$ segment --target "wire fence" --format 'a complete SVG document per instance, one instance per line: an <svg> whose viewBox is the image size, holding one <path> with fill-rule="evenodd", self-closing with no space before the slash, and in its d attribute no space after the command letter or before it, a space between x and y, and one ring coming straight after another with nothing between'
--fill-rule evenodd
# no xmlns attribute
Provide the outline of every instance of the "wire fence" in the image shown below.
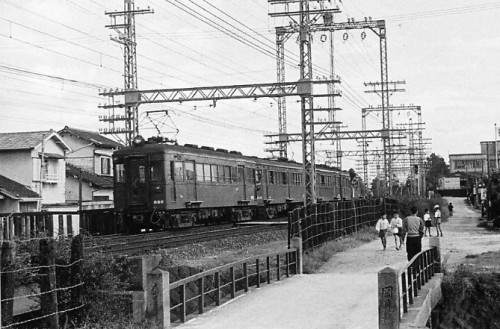
<svg viewBox="0 0 500 329"><path fill-rule="evenodd" d="M1 328L59 328L62 323L75 322L84 306L82 299L83 279L83 238L79 235L72 238L71 244L61 244L57 240L45 237L1 242L1 267L0 271L1 285Z"/></svg>
<svg viewBox="0 0 500 329"><path fill-rule="evenodd" d="M362 227L374 225L382 213L391 213L398 208L398 204L397 200L385 198L387 199L368 199L328 202L313 204L293 210L289 215L289 220L290 224L289 233L290 237L297 236L302 238L303 246L304 251L310 250L330 240L356 232Z"/></svg>

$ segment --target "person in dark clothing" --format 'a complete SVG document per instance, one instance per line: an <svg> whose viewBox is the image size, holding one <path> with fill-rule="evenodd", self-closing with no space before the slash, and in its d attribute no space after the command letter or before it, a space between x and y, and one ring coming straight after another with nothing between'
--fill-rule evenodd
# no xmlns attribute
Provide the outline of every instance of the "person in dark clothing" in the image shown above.
<svg viewBox="0 0 500 329"><path fill-rule="evenodd" d="M449 215L450 217L453 216L453 211L454 207L451 202L450 204L449 202L448 209L449 211Z"/></svg>
<svg viewBox="0 0 500 329"><path fill-rule="evenodd" d="M418 209L414 206L410 207L411 215L407 217L403 221L403 228L406 233L406 243L407 257L408 261L409 261L422 250L422 245L421 240L424 234L424 224L423 219L417 216Z"/></svg>

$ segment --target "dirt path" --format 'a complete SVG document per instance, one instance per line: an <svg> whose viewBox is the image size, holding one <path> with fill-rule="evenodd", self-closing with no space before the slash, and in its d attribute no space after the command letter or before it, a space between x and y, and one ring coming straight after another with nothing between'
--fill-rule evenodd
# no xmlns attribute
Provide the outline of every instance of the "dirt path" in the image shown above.
<svg viewBox="0 0 500 329"><path fill-rule="evenodd" d="M489 231L484 228L476 227L481 221L479 212L468 207L463 198L447 198L448 201L454 203L455 215L446 222L442 224L443 236L441 244L444 268L448 270L452 270L465 261L466 255L474 255L489 251L500 251L500 233L496 231ZM388 266L395 268L403 266L407 262L405 246L400 252L396 250L393 236L387 236L387 250L383 252L380 239L335 255L320 269L321 273L353 274L374 273ZM428 238L424 237L422 241L423 247L428 247ZM435 234L434 226L431 232Z"/></svg>
<svg viewBox="0 0 500 329"><path fill-rule="evenodd" d="M321 269L321 273L309 275L299 275L264 288L255 290L233 301L200 316L178 327L185 329L223 329L227 328L248 329L274 328L293 329L313 328L318 329L357 329L376 328L378 323L378 297L377 272L384 267L401 268L407 261L406 250L397 251L394 246L394 240L392 236L388 238L388 248L384 252L379 240L374 241L338 254L331 258ZM445 267L448 271L466 260L466 255L474 255L489 251L500 251L500 234L476 227L479 222L479 214L466 206L462 199L449 198L455 206L455 216L442 226L444 236L441 240L442 254ZM423 238L424 247L428 245L428 238Z"/></svg>

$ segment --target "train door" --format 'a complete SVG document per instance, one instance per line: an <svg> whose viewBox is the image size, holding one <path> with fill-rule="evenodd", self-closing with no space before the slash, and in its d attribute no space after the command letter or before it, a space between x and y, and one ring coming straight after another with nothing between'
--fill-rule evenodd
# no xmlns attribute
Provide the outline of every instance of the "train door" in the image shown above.
<svg viewBox="0 0 500 329"><path fill-rule="evenodd" d="M245 172L245 168L246 170L250 170L250 169L243 167L245 166L238 165L238 180L242 186L243 192L243 196L242 200L247 200L246 179Z"/></svg>
<svg viewBox="0 0 500 329"><path fill-rule="evenodd" d="M186 201L192 201L197 200L196 189L195 165L194 161L186 161L185 164L186 186Z"/></svg>
<svg viewBox="0 0 500 329"><path fill-rule="evenodd" d="M129 168L124 172L128 177L125 179L128 183L128 192L129 204L133 207L148 206L148 195L149 197L147 182L147 158L143 157L139 158L130 158L128 162Z"/></svg>
<svg viewBox="0 0 500 329"><path fill-rule="evenodd" d="M254 170L254 174L255 190L254 196L256 200L262 200L264 191L263 190L263 170L258 168Z"/></svg>
<svg viewBox="0 0 500 329"><path fill-rule="evenodd" d="M263 177L262 181L263 187L264 193L263 191L263 196L265 199L269 199L269 181L268 170L269 169L265 168L263 170ZM275 174L277 174L276 172Z"/></svg>

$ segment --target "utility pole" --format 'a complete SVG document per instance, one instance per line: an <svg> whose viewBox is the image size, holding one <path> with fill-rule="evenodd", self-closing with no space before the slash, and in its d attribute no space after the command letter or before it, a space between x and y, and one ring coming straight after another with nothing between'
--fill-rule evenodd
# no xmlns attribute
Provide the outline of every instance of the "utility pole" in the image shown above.
<svg viewBox="0 0 500 329"><path fill-rule="evenodd" d="M116 31L119 38L111 37L112 40L122 45L124 49L124 91L136 91L138 88L136 45L135 20L135 15L153 13L152 9L143 9L135 8L134 0L124 0L124 11L105 12L111 19L112 24L104 26ZM134 137L139 134L138 111L138 105L127 106L125 108L125 116L118 116L114 113L106 118L99 118L103 121L107 121L109 125L108 129L101 130L101 133L108 134L125 134L125 145L131 145ZM125 128L116 128L115 122L124 120ZM123 22L117 22L117 18L123 18ZM125 102L129 104L134 102Z"/></svg>
<svg viewBox="0 0 500 329"><path fill-rule="evenodd" d="M404 91L404 90L397 87L398 84L404 84L404 81L388 81L387 57L386 34L385 27L380 29L379 33L380 41L380 48L381 82L370 82L364 83L366 87L373 87L373 90L368 90L364 92L373 92L378 94L381 98L382 129L386 132L383 137L384 163L384 173L386 188L388 188L388 195L392 194L392 159L390 155L391 151L391 111L389 108L389 92ZM389 85L393 85L393 88L389 88Z"/></svg>

